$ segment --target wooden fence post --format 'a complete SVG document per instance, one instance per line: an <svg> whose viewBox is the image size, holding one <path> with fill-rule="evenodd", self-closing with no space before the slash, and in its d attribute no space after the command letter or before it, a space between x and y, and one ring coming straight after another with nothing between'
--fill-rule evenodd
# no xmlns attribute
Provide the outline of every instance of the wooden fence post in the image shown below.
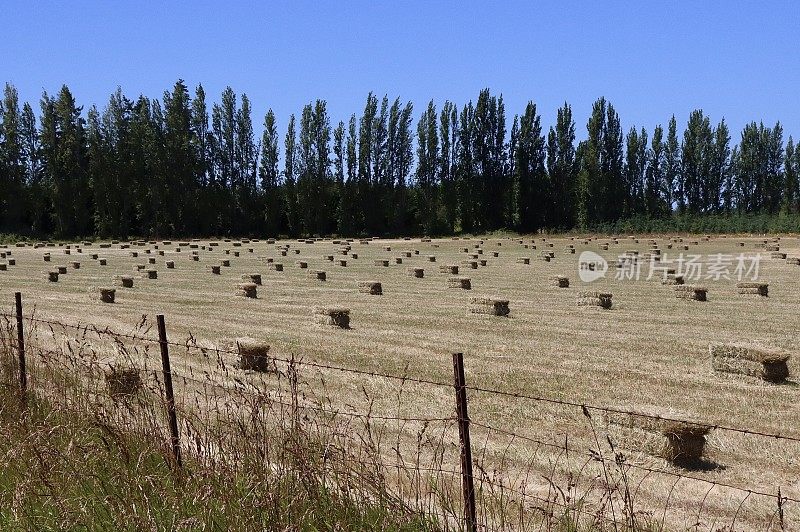
<svg viewBox="0 0 800 532"><path fill-rule="evenodd" d="M179 436L176 413L168 346L165 324L163 315L157 315L157 322L162 363L162 370L164 379L167 411L169 419L169 425L171 437L171 447L174 459L178 467L182 467L182 461Z"/></svg>
<svg viewBox="0 0 800 532"><path fill-rule="evenodd" d="M20 292L15 292L15 298L17 333L17 341L19 364L20 391L23 402L26 402L27 390L27 375L25 353L23 321L22 296Z"/></svg>
<svg viewBox="0 0 800 532"><path fill-rule="evenodd" d="M461 457L462 486L464 505L464 513L466 530L470 532L476 532L477 528L475 497L469 425L464 367L462 353L453 353L454 384L456 395L456 411L458 419Z"/></svg>

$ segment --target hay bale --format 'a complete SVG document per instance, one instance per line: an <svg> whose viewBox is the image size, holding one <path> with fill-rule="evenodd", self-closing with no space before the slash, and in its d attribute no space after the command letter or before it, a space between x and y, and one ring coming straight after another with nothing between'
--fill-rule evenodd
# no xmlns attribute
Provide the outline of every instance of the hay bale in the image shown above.
<svg viewBox="0 0 800 532"><path fill-rule="evenodd" d="M466 260L461 262L461 265L465 266L466 268L473 269L477 269L478 267L478 262L476 261L470 260Z"/></svg>
<svg viewBox="0 0 800 532"><path fill-rule="evenodd" d="M169 260L164 262L167 269L174 269L175 267L175 263L173 260Z"/></svg>
<svg viewBox="0 0 800 532"><path fill-rule="evenodd" d="M703 302L707 300L707 288L705 287L693 285L685 285L675 285L675 293L677 298L699 301Z"/></svg>
<svg viewBox="0 0 800 532"><path fill-rule="evenodd" d="M149 269L144 272L143 277L143 278L150 279L156 279L158 278L158 274L157 270L153 269Z"/></svg>
<svg viewBox="0 0 800 532"><path fill-rule="evenodd" d="M347 260L345 259L339 259L335 262L341 267L347 267Z"/></svg>
<svg viewBox="0 0 800 532"><path fill-rule="evenodd" d="M192 254L194 255L189 255L189 259L192 261L199 261L199 257L200 256Z"/></svg>
<svg viewBox="0 0 800 532"><path fill-rule="evenodd" d="M599 307L605 309L610 309L612 306L612 301L613 295L609 293L593 291L581 291L576 294L576 304L580 307Z"/></svg>
<svg viewBox="0 0 800 532"><path fill-rule="evenodd" d="M122 287L127 288L132 288L134 284L133 277L129 276L116 276L115 279L115 284Z"/></svg>
<svg viewBox="0 0 800 532"><path fill-rule="evenodd" d="M249 274L243 274L241 278L244 281L252 283L258 285L262 285L262 278L261 274L255 273Z"/></svg>
<svg viewBox="0 0 800 532"><path fill-rule="evenodd" d="M498 251L494 251L493 253L492 251L492 255L494 258L498 258L500 254Z"/></svg>
<svg viewBox="0 0 800 532"><path fill-rule="evenodd" d="M800 257L788 257L785 259L786 263L786 264L793 265L800 265Z"/></svg>
<svg viewBox="0 0 800 532"><path fill-rule="evenodd" d="M375 259L374 261L374 265L377 266L384 267L388 267L389 265L389 260L387 259Z"/></svg>
<svg viewBox="0 0 800 532"><path fill-rule="evenodd" d="M299 260L297 261L295 261L295 265L299 267L301 269L307 269L308 265L307 261Z"/></svg>
<svg viewBox="0 0 800 532"><path fill-rule="evenodd" d="M104 303L115 303L115 294L116 290L112 288L100 288L99 293L100 301Z"/></svg>
<svg viewBox="0 0 800 532"><path fill-rule="evenodd" d="M215 275L220 275L221 273L221 266L219 265L210 265L209 268L211 273Z"/></svg>
<svg viewBox="0 0 800 532"><path fill-rule="evenodd" d="M358 253L352 253L351 256L352 259L358 259Z"/></svg>
<svg viewBox="0 0 800 532"><path fill-rule="evenodd" d="M249 371L277 373L277 367L274 360L269 358L270 345L252 338L246 337L237 339L236 343L239 356L238 365L239 369Z"/></svg>
<svg viewBox="0 0 800 532"><path fill-rule="evenodd" d="M403 258L401 257L395 257L394 260L395 264L402 264L403 262Z"/></svg>
<svg viewBox="0 0 800 532"><path fill-rule="evenodd" d="M57 266L57 268L58 274L66 274L67 272L67 266L61 265Z"/></svg>
<svg viewBox="0 0 800 532"><path fill-rule="evenodd" d="M312 314L316 323L323 325L346 329L350 329L350 310L345 308L333 307L318 307L312 310Z"/></svg>
<svg viewBox="0 0 800 532"><path fill-rule="evenodd" d="M470 300L470 313L477 314L487 314L497 316L508 316L510 312L509 305L509 301L505 300L489 298L475 297Z"/></svg>
<svg viewBox="0 0 800 532"><path fill-rule="evenodd" d="M49 262L51 261L51 257L49 253L45 253L47 254L43 255L43 261L45 262Z"/></svg>
<svg viewBox="0 0 800 532"><path fill-rule="evenodd" d="M771 253L771 258L773 259L777 259L782 260L786 259L786 253L777 251Z"/></svg>
<svg viewBox="0 0 800 532"><path fill-rule="evenodd" d="M224 259L222 260L221 261L221 266L226 267L230 267L230 260L228 259Z"/></svg>
<svg viewBox="0 0 800 532"><path fill-rule="evenodd" d="M107 264L107 259L103 258L99 258L101 259L98 259L98 264L101 266L106 266Z"/></svg>
<svg viewBox="0 0 800 532"><path fill-rule="evenodd" d="M142 380L139 370L135 368L124 368L112 367L105 375L105 379L109 394L113 397L122 397L135 395L142 388Z"/></svg>
<svg viewBox="0 0 800 532"><path fill-rule="evenodd" d="M471 290L471 279L466 277L451 277L447 279L448 283L448 288L451 288L467 290Z"/></svg>
<svg viewBox="0 0 800 532"><path fill-rule="evenodd" d="M418 278L423 278L424 276L424 268L412 267L411 268L407 268L407 275L411 277Z"/></svg>
<svg viewBox="0 0 800 532"><path fill-rule="evenodd" d="M447 274L458 275L459 271L459 266L457 265L440 265L439 268L439 272Z"/></svg>
<svg viewBox="0 0 800 532"><path fill-rule="evenodd" d="M784 382L789 375L787 362L791 355L787 352L779 349L746 344L729 343L731 344L711 344L709 348L712 370L719 372L739 374L753 376L769 382L777 383Z"/></svg>
<svg viewBox="0 0 800 532"><path fill-rule="evenodd" d="M73 261L69 263L73 269L80 269L81 263L78 261Z"/></svg>
<svg viewBox="0 0 800 532"><path fill-rule="evenodd" d="M768 283L748 282L741 282L737 284L737 290L738 294L747 295L756 295L766 297L768 297Z"/></svg>
<svg viewBox="0 0 800 532"><path fill-rule="evenodd" d="M428 262L436 262L436 256L432 255L429 255L427 258Z"/></svg>
<svg viewBox="0 0 800 532"><path fill-rule="evenodd" d="M366 293L372 295L382 295L382 286L380 282L374 281L362 281L358 283L358 288L360 293Z"/></svg>
<svg viewBox="0 0 800 532"><path fill-rule="evenodd" d="M678 466L689 466L701 460L705 446L707 435L711 427L691 422L672 421L658 418L659 416L676 417L687 417L678 414L653 411L631 411L631 413L608 412L604 416L610 438L619 445L662 458Z"/></svg>
<svg viewBox="0 0 800 532"><path fill-rule="evenodd" d="M283 270L283 265L284 264L280 263L273 262L268 264L268 268L273 271L282 272Z"/></svg>
<svg viewBox="0 0 800 532"><path fill-rule="evenodd" d="M58 282L59 277L59 273L56 271L48 271L46 275L47 275L47 278L48 282Z"/></svg>
<svg viewBox="0 0 800 532"><path fill-rule="evenodd" d="M679 285L684 285L684 279L683 275L677 275L674 273L667 273L661 281L662 285L672 285L670 286Z"/></svg>
<svg viewBox="0 0 800 532"><path fill-rule="evenodd" d="M253 298L257 298L257 285L253 283L240 283L237 288L236 295L240 297Z"/></svg>
<svg viewBox="0 0 800 532"><path fill-rule="evenodd" d="M321 281L326 281L327 277L325 271L319 270L312 270L308 272L309 277L316 280Z"/></svg>
<svg viewBox="0 0 800 532"><path fill-rule="evenodd" d="M530 264L530 258L528 257L520 257L516 259L516 263L521 264Z"/></svg>
<svg viewBox="0 0 800 532"><path fill-rule="evenodd" d="M556 275L556 276L551 277L551 285L560 288L569 288L569 278L565 276Z"/></svg>

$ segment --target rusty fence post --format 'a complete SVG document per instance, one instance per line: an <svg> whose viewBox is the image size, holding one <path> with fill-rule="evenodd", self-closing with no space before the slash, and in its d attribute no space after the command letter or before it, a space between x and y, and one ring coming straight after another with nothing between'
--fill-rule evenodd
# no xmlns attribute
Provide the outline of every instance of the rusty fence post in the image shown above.
<svg viewBox="0 0 800 532"><path fill-rule="evenodd" d="M23 319L22 296L20 292L15 292L16 321L17 329L17 342L19 365L19 379L21 396L24 403L27 395L27 374L25 353Z"/></svg>
<svg viewBox="0 0 800 532"><path fill-rule="evenodd" d="M170 433L170 440L173 457L178 467L182 467L182 461L178 428L170 364L168 344L164 319L164 315L157 315L157 323L162 363L162 369L165 387L167 413L168 413Z"/></svg>
<svg viewBox="0 0 800 532"><path fill-rule="evenodd" d="M477 527L475 497L469 425L464 367L462 353L453 353L454 383L456 398L456 411L458 419L461 456L462 487L464 506L465 529L469 532L475 532Z"/></svg>

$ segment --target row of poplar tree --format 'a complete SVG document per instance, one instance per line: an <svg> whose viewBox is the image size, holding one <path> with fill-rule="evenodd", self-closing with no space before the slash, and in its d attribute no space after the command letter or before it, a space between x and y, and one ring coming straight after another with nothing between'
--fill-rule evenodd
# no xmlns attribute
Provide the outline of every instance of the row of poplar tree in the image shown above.
<svg viewBox="0 0 800 532"><path fill-rule="evenodd" d="M693 111L681 136L674 116L665 128L623 130L618 113L603 97L594 103L586 128L586 139L576 143L576 125L569 104L559 108L555 125L545 132L533 101L508 126L503 98L485 90L462 108L447 100L439 110L431 101L414 123L413 103L368 95L363 113L332 126L324 99L306 105L298 117L290 116L282 131L272 110L266 114L260 139L253 129L250 99L227 88L210 108L201 85L192 94L181 79L159 100L141 96L131 101L118 88L102 111L93 106L85 112L65 85L55 96L43 93L38 118L29 102L20 107L17 90L7 83L0 109L0 232L28 235L86 236L273 235L383 235L473 233L507 229L522 231L586 229L637 216L650 219L735 213L797 213L800 208L798 185L800 154L790 137L785 144L781 125L747 124L735 146L725 120L714 125L701 110Z"/></svg>

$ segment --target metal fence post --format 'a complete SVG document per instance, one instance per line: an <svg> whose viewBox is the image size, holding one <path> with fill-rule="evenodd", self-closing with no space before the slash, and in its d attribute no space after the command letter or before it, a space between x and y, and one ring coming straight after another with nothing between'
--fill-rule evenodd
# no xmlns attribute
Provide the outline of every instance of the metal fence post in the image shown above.
<svg viewBox="0 0 800 532"><path fill-rule="evenodd" d="M477 528L475 497L469 425L464 367L462 353L453 353L454 383L456 395L456 411L458 419L461 457L462 486L464 505L464 512L466 531L475 532Z"/></svg>
<svg viewBox="0 0 800 532"><path fill-rule="evenodd" d="M170 436L172 453L178 467L182 467L182 461L178 428L171 371L167 338L164 319L164 315L157 315L157 323L162 363L162 370L164 379L167 411L169 419Z"/></svg>
<svg viewBox="0 0 800 532"><path fill-rule="evenodd" d="M20 391L23 402L26 400L27 392L27 374L25 354L23 319L22 296L20 292L15 292L15 298L17 333L17 341L19 364Z"/></svg>

